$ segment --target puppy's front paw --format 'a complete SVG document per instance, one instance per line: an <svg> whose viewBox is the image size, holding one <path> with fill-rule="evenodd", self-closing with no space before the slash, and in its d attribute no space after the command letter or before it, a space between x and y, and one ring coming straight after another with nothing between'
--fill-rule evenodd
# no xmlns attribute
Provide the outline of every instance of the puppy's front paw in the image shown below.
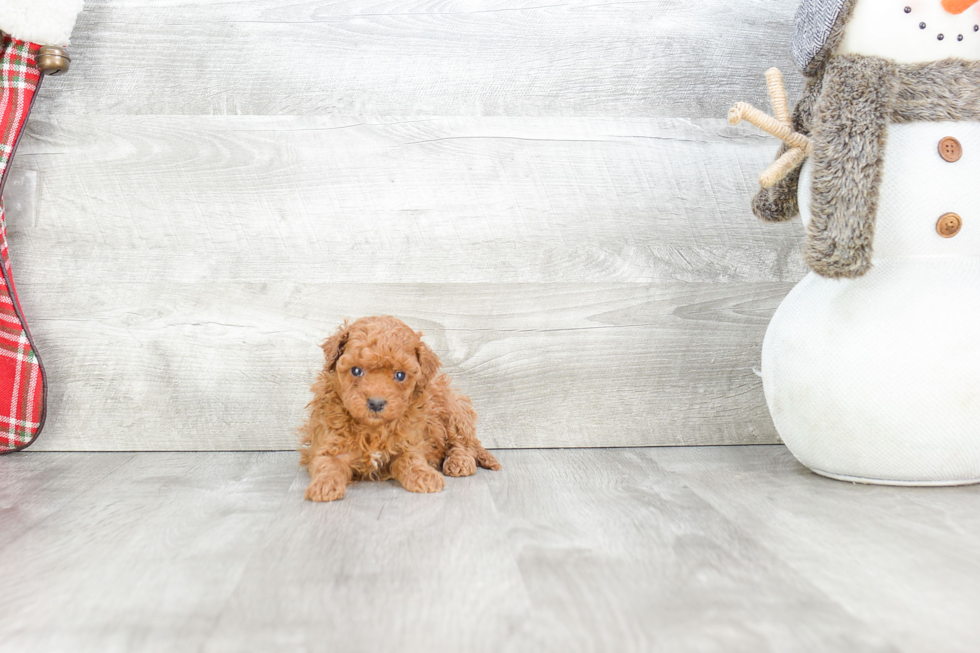
<svg viewBox="0 0 980 653"><path fill-rule="evenodd" d="M433 493L443 491L445 482L441 474L428 467L412 469L412 471L400 480L404 488L409 491L419 493Z"/></svg>
<svg viewBox="0 0 980 653"><path fill-rule="evenodd" d="M490 470L497 471L502 468L500 464L490 452L482 448L477 452L476 461L479 466Z"/></svg>
<svg viewBox="0 0 980 653"><path fill-rule="evenodd" d="M342 499L345 495L347 484L344 480L335 476L325 474L316 477L312 479L305 493L305 498L310 501L327 502Z"/></svg>
<svg viewBox="0 0 980 653"><path fill-rule="evenodd" d="M451 453L445 460L443 464L443 473L448 476L457 477L469 476L476 473L476 462L473 457L461 451L458 450Z"/></svg>

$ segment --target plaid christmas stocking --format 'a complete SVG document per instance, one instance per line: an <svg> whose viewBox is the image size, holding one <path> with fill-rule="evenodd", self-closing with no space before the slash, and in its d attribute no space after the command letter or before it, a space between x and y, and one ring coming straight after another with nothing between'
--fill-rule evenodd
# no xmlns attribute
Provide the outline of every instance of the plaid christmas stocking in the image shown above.
<svg viewBox="0 0 980 653"><path fill-rule="evenodd" d="M45 418L46 383L43 369L18 300L11 272L2 199L2 191L17 143L42 77L36 66L36 56L41 46L0 33L0 454L21 449L31 444L40 432Z"/></svg>

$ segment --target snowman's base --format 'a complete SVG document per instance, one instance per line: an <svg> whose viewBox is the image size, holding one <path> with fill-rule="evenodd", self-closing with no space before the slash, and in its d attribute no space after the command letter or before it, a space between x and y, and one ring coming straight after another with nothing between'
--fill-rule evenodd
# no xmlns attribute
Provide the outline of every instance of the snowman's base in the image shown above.
<svg viewBox="0 0 980 653"><path fill-rule="evenodd" d="M784 443L799 461L822 476L849 482L914 486L962 485L980 482L980 298L980 257L879 260L867 276L852 280L831 280L811 273L790 292L773 316L762 349L762 373L767 402L776 428Z"/></svg>
<svg viewBox="0 0 980 653"><path fill-rule="evenodd" d="M870 478L838 474L836 474L813 468L809 468L816 474L835 480L856 483L875 485L915 487L939 487L962 486L980 484L980 479L929 481L914 481L887 479Z"/></svg>

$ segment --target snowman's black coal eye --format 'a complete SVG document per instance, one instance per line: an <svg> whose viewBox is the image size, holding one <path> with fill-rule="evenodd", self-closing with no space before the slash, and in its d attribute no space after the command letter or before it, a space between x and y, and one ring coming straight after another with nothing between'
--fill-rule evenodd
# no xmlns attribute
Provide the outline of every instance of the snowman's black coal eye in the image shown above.
<svg viewBox="0 0 980 653"><path fill-rule="evenodd" d="M395 380L400 382L404 381L406 379L406 375L405 372L401 371L397 371L394 376Z"/></svg>
<svg viewBox="0 0 980 653"><path fill-rule="evenodd" d="M907 6L904 8L904 12L908 14L909 13L911 12L911 7Z"/></svg>
<svg viewBox="0 0 980 653"><path fill-rule="evenodd" d="M944 39L944 35L942 34L938 34L937 39L941 41Z"/></svg>
<svg viewBox="0 0 980 653"><path fill-rule="evenodd" d="M926 23L924 22L920 22L919 27L921 29L925 29L926 27Z"/></svg>
<svg viewBox="0 0 980 653"><path fill-rule="evenodd" d="M355 377L359 377L363 376L363 372L364 373L362 369L358 367L353 367L350 371L353 376Z"/></svg>
<svg viewBox="0 0 980 653"><path fill-rule="evenodd" d="M965 37L961 34L957 36L957 40L960 41L962 41L964 38Z"/></svg>
<svg viewBox="0 0 980 653"><path fill-rule="evenodd" d="M976 32L980 31L980 25L975 25L974 28L974 32Z"/></svg>

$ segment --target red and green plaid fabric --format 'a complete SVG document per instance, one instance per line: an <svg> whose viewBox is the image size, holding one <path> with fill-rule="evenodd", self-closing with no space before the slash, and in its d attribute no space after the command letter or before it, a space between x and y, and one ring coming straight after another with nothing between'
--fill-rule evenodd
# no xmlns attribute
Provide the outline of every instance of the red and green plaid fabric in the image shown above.
<svg viewBox="0 0 980 653"><path fill-rule="evenodd" d="M43 424L45 408L45 381L42 367L33 345L17 296L12 276L7 244L5 216L0 195L0 305L0 454L25 447L35 439ZM14 39L3 33L0 37L0 192L3 186L18 138L25 123L41 77L36 65L38 45Z"/></svg>

